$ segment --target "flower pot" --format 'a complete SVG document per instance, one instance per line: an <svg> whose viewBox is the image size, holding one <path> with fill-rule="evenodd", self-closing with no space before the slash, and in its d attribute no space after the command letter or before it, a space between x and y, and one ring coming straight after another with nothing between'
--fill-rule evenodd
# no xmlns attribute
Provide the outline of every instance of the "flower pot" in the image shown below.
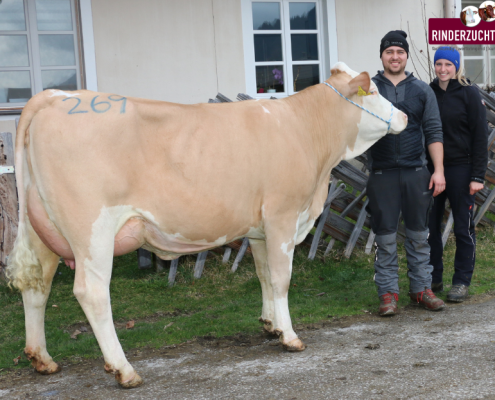
<svg viewBox="0 0 495 400"><path fill-rule="evenodd" d="M276 89L269 89L268 88L267 93L276 93Z"/></svg>

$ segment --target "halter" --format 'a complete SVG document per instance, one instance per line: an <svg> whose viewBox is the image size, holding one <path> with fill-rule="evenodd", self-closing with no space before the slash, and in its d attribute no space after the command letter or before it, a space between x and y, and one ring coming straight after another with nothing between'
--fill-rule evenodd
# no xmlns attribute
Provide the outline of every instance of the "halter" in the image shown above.
<svg viewBox="0 0 495 400"><path fill-rule="evenodd" d="M366 112L372 115L386 123L388 124L387 133L388 133L390 129L391 122L393 115L393 105L391 102L391 113L390 117L388 121L372 112L371 111L356 103L343 95L334 87L326 82L322 82L328 86L336 92L336 93L349 102L354 105Z"/></svg>

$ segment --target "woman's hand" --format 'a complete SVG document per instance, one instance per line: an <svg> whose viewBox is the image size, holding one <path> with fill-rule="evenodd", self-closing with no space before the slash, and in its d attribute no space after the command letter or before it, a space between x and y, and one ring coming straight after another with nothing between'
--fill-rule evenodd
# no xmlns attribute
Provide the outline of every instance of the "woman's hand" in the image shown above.
<svg viewBox="0 0 495 400"><path fill-rule="evenodd" d="M481 183L475 181L471 181L469 186L470 190L470 195L473 195L484 188L484 185Z"/></svg>

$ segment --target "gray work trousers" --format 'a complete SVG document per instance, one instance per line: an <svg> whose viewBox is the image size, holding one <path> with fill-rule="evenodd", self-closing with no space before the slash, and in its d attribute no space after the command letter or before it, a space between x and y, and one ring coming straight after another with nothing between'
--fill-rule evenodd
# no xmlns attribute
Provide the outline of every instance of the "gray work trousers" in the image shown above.
<svg viewBox="0 0 495 400"><path fill-rule="evenodd" d="M369 200L367 211L371 214L371 227L376 234L375 282L380 296L388 292L399 294L397 244L396 239L399 217L401 211L406 227L406 238L405 245L410 286L410 292L415 293L431 288L431 275L433 268L430 264L430 247L428 243L428 216L433 201L432 192L428 187L431 176L426 167L422 168L402 168L371 172L367 187L367 193Z"/></svg>

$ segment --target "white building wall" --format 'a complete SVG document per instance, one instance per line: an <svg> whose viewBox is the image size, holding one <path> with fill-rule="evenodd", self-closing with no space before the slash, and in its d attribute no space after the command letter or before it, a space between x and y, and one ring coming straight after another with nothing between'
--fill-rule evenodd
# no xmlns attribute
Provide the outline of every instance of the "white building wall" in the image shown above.
<svg viewBox="0 0 495 400"><path fill-rule="evenodd" d="M245 90L240 1L224 0L191 0L185 1L163 0L109 0L105 1L93 0L92 5L98 87L99 91L184 103L205 102L219 91L229 97L234 98L237 93Z"/></svg>
<svg viewBox="0 0 495 400"><path fill-rule="evenodd" d="M338 47L339 51L339 60L345 62L353 69L360 72L368 71L372 77L382 68L379 51L381 38L390 30L404 30L408 35L408 40L410 51L410 57L406 69L422 80L429 82L428 76L422 66L421 61L426 67L427 61L423 55L429 47L432 58L435 52L428 45L424 30L429 28L423 25L422 12L422 1L416 0L382 0L378 1L360 0L353 0L352 4L347 0L336 0L336 6ZM428 0L426 4L426 18L442 18L444 14L443 9L443 0Z"/></svg>

